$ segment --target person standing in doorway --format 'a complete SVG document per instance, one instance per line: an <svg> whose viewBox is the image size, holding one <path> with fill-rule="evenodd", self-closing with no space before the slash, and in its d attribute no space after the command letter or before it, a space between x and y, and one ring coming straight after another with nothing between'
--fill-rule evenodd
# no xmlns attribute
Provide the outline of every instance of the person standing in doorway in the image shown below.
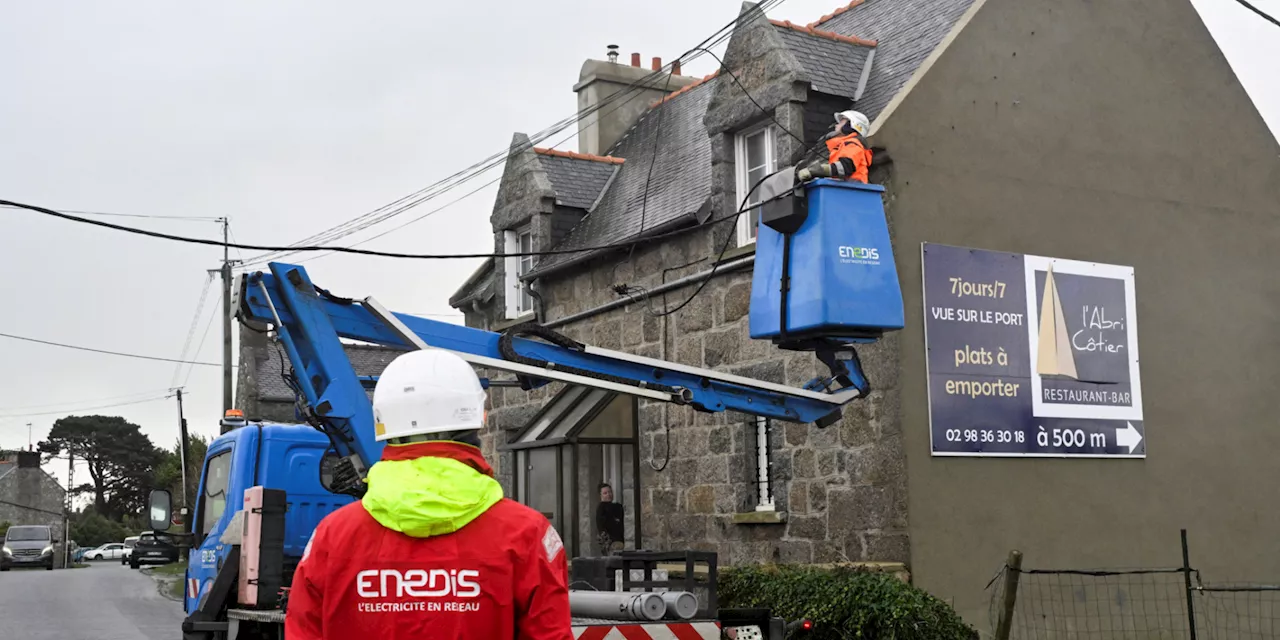
<svg viewBox="0 0 1280 640"><path fill-rule="evenodd" d="M612 487L607 483L602 483L598 485L600 500L596 512L596 518L597 538L602 555L609 555L613 552L622 549L625 543L624 518L624 508L622 504L613 502L614 496Z"/></svg>

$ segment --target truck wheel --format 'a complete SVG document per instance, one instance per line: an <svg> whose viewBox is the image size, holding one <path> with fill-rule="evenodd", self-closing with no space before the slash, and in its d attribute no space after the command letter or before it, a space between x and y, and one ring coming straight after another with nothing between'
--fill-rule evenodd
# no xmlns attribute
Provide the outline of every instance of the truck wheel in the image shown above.
<svg viewBox="0 0 1280 640"><path fill-rule="evenodd" d="M10 567L0 567L0 572L8 572L10 569Z"/></svg>

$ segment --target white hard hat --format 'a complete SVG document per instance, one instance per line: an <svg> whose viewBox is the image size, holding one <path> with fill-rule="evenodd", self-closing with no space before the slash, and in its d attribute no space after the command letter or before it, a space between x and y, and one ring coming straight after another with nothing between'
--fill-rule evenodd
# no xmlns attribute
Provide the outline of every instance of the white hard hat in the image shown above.
<svg viewBox="0 0 1280 640"><path fill-rule="evenodd" d="M842 119L846 119L850 121L852 128L862 136L867 136L870 128L870 123L867 117L858 111L850 110L835 113L835 118L838 123Z"/></svg>
<svg viewBox="0 0 1280 640"><path fill-rule="evenodd" d="M406 353L395 358L381 374L375 388L373 402L376 440L381 441L408 436L478 429L483 426L485 394L478 376L470 364L456 354L439 349L429 348Z"/></svg>

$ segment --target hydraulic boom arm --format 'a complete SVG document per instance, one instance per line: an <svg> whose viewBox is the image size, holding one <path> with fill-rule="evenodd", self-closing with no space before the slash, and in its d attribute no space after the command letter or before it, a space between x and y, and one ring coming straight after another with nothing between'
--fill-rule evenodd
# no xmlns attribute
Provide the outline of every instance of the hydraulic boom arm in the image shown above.
<svg viewBox="0 0 1280 640"><path fill-rule="evenodd" d="M868 386L854 352L848 351L852 360L837 359L830 353L818 355L832 368L832 377L816 379L799 388L587 346L535 325L523 325L501 334L388 311L374 299L353 300L338 297L313 285L302 266L271 262L268 272L245 273L237 284L235 305L239 319L252 329L273 325L293 367L290 383L305 402L305 418L330 436L339 455L351 462L351 470L360 479L380 456L381 443L375 441L371 401L347 356L340 338L407 350L432 347L453 351L476 366L514 373L526 390L554 380L685 405L701 411L716 412L729 410L795 422L818 422L821 427L839 418L841 406L865 394ZM547 342L518 336L531 335Z"/></svg>

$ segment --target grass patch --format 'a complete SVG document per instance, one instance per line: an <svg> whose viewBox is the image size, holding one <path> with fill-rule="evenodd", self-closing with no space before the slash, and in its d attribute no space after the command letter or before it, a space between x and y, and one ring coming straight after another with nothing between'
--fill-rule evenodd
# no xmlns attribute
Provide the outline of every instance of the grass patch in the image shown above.
<svg viewBox="0 0 1280 640"><path fill-rule="evenodd" d="M172 563L163 565L151 567L151 571L156 574L163 575L167 575L180 576L185 574L186 565L182 563Z"/></svg>
<svg viewBox="0 0 1280 640"><path fill-rule="evenodd" d="M72 563L71 568L76 569L87 568L91 565L83 562L75 562L77 563Z"/></svg>
<svg viewBox="0 0 1280 640"><path fill-rule="evenodd" d="M164 586L168 596L176 600L183 600L185 595L184 581L180 580L176 580L171 582Z"/></svg>

